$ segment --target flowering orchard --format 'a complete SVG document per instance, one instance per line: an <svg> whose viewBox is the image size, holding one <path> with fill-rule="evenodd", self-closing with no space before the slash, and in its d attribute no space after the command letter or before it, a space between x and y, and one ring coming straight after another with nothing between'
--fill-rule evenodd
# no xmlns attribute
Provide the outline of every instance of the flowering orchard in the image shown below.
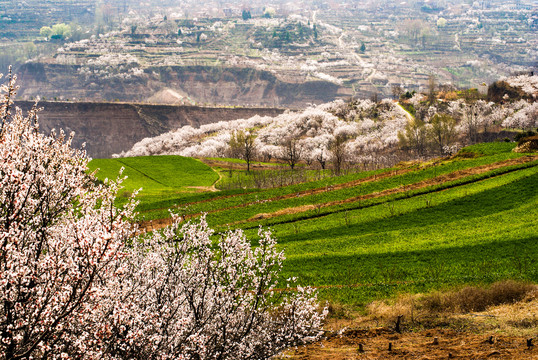
<svg viewBox="0 0 538 360"><path fill-rule="evenodd" d="M289 163L289 149L290 139L295 139L293 144L301 155L300 160L309 163L323 163L334 159L334 144L345 143L346 151L354 156L349 160L360 162L372 162L381 158L382 152L398 145L397 132L405 126L407 119L405 111L388 99L377 104L369 100L359 100L349 103L339 100L334 102L309 108L300 112L287 112L274 118L255 116L251 118L203 125L198 129L186 126L154 138L147 138L134 145L132 149L118 156L134 156L164 154L176 154L185 156L206 157L231 156L229 143L234 131L241 130L255 134L255 145L257 157L267 159L278 158Z"/></svg>
<svg viewBox="0 0 538 360"><path fill-rule="evenodd" d="M203 125L198 129L186 126L153 138L146 138L118 156L132 156L174 154L192 157L219 157L223 156L242 157L230 147L234 132L242 131L255 137L253 144L254 153L249 153L249 158L267 159L276 158L288 163L292 167L299 161L325 168L325 163L332 163L334 169L339 168L341 161L354 164L388 164L401 160L399 151L403 149L413 153L415 157L422 157L429 154L446 155L456 152L462 144L483 141L493 129L507 128L530 129L538 127L538 102L522 100L500 104L479 99L471 100L441 100L429 101L422 94L416 94L403 104L413 111L413 117L396 103L387 99L375 103L369 100L338 101L311 107L299 112L289 112L273 117L254 117L247 119ZM536 76L520 76L508 80L536 99Z"/></svg>
<svg viewBox="0 0 538 360"><path fill-rule="evenodd" d="M160 233L135 238L136 227L131 221L136 203L133 198L120 209L113 204L122 179L97 184L93 176L86 173L87 160L83 151L71 149L71 138L62 134L40 135L36 107L25 116L12 105L16 89L12 77L2 88L0 117L0 359L265 359L277 354L284 348L316 340L327 310L318 311L315 291L298 287L298 291L275 291L290 285L278 283L277 278L284 258L270 232L259 231L259 245L253 249L241 231L224 233L216 240L204 219L180 226L180 219L176 216L173 226Z"/></svg>

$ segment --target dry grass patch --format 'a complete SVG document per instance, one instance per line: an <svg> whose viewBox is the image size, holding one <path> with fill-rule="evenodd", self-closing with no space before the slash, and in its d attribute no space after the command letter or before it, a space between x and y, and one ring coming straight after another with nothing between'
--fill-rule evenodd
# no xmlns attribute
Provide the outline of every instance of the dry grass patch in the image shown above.
<svg viewBox="0 0 538 360"><path fill-rule="evenodd" d="M495 283L488 287L469 286L458 290L447 292L436 292L428 294L403 295L394 301L375 301L368 305L367 309L370 320L381 326L391 326L399 316L403 316L405 329L417 328L448 327L477 331L488 329L499 329L508 334L527 334L538 329L538 285L513 281L504 281Z"/></svg>
<svg viewBox="0 0 538 360"><path fill-rule="evenodd" d="M518 302L499 305L490 307L484 312L478 314L462 315L455 317L466 318L474 323L478 327L492 330L496 333L505 334L516 336L534 337L538 336L538 288L526 294L524 298Z"/></svg>
<svg viewBox="0 0 538 360"><path fill-rule="evenodd" d="M440 311L458 312L485 311L488 307L504 304L511 304L523 300L530 292L535 292L537 287L533 284L523 283L509 280L492 284L490 287L486 288L471 286L466 287L458 291L441 294L438 293L430 295L424 297L422 303L425 309L431 312Z"/></svg>

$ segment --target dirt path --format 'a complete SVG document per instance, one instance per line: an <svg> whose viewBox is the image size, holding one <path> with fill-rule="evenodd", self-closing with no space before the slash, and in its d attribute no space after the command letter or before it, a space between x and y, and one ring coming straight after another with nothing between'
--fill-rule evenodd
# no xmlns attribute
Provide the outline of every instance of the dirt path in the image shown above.
<svg viewBox="0 0 538 360"><path fill-rule="evenodd" d="M191 186L187 188L192 189L199 190L202 192L219 192L220 190L216 188L216 184L222 179L222 173L214 170L217 174L220 177L210 186Z"/></svg>
<svg viewBox="0 0 538 360"><path fill-rule="evenodd" d="M414 120L413 116L404 108L403 107L399 102L396 102L396 105L402 109L403 112L404 110L405 115L407 118L409 122L413 122Z"/></svg>

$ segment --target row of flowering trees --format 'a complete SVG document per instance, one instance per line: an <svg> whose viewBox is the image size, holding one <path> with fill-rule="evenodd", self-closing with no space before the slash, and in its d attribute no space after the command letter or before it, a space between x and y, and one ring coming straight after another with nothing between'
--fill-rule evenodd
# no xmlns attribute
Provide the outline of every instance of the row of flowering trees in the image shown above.
<svg viewBox="0 0 538 360"><path fill-rule="evenodd" d="M317 164L323 170L329 162L338 173L343 163L368 164L386 161L392 157L394 162L400 154L400 150L407 150L418 156L452 154L463 143L474 143L484 140L494 127L532 129L538 127L537 117L538 102L522 100L501 105L483 100L466 101L462 99L449 101L431 100L420 94L415 94L404 106L413 111L413 117L400 106L388 99L377 103L367 100L336 101L326 104L310 107L300 112L287 112L275 117L261 117L209 124L196 128L186 126L153 138L147 138L134 145L130 150L117 156L134 156L164 154L175 154L193 157L214 157L227 156L243 158L249 162L253 159L278 159L289 164L292 169L300 160L308 165ZM250 140L239 146L238 138Z"/></svg>
<svg viewBox="0 0 538 360"><path fill-rule="evenodd" d="M389 148L397 147L398 143L397 133L405 127L407 121L406 112L390 100L385 100L378 104L368 100L358 100L351 102L338 101L309 108L300 112L287 112L275 117L265 117L255 116L251 118L232 121L225 121L204 125L199 128L186 126L153 138L147 138L134 145L132 149L117 156L134 156L164 154L174 154L197 157L242 156L241 152L235 151L237 135L243 133L253 139L253 146L256 151L256 158L268 160L276 158L288 163L292 169L299 160L311 164L316 163L324 169L327 163L336 161L337 153L345 152L347 159L354 162L373 161Z"/></svg>
<svg viewBox="0 0 538 360"><path fill-rule="evenodd" d="M326 311L318 311L315 291L298 287L297 291L276 291L276 287L287 287L277 280L284 258L270 232L259 230L259 245L253 248L241 231L231 231L215 236L203 218L199 222L180 225L180 218L174 217L174 225L158 234L137 236L133 221L135 202L134 198L121 208L113 204L122 179L99 184L87 171L85 153L71 148L71 138L62 133L46 135L39 133L38 111L35 107L26 117L12 105L15 92L14 78L2 87L0 110L0 359L263 359L271 357L287 347L301 344L318 338Z"/></svg>
<svg viewBox="0 0 538 360"><path fill-rule="evenodd" d="M427 151L427 144L439 149L440 154L447 153L442 149L448 149L457 142L472 143L486 140L490 132L496 128L504 128L530 130L538 128L538 101L522 100L500 104L483 100L466 101L462 99L447 102L437 101L433 103L428 101L420 94L416 94L408 101L415 113L415 119L407 125L405 131L400 133L400 144L414 149L418 155L422 155ZM538 89L535 89L534 94L538 94Z"/></svg>

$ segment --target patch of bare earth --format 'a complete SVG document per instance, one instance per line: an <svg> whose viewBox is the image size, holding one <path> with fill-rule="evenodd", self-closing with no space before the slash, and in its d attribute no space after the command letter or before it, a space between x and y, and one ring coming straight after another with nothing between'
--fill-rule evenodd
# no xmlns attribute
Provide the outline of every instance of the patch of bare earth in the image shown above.
<svg viewBox="0 0 538 360"><path fill-rule="evenodd" d="M218 192L219 190L214 187L216 186L212 185L213 186L191 186L186 188L196 190L196 192Z"/></svg>
<svg viewBox="0 0 538 360"><path fill-rule="evenodd" d="M163 218L161 219L149 220L143 221L139 221L138 224L138 234L145 233L153 231L162 229L168 226L172 225L173 219L171 218Z"/></svg>
<svg viewBox="0 0 538 360"><path fill-rule="evenodd" d="M288 351L282 358L307 360L382 359L538 359L538 291L535 285L506 281L494 284L488 288L469 287L450 293L436 293L425 295L404 295L391 304L384 301L376 301L368 306L368 314L331 318L326 326L327 331L323 341ZM486 306L486 310L462 312L461 308ZM499 302L503 304L485 306ZM400 331L395 330L397 322Z"/></svg>
<svg viewBox="0 0 538 360"><path fill-rule="evenodd" d="M538 359L538 352L535 347L527 347L525 337L497 335L490 339L489 333L477 334L445 329L434 329L400 334L386 327L366 330L346 330L340 335L335 335L318 343L299 348L287 354L282 358L308 360L318 360L327 359L333 360L356 359L493 359Z"/></svg>
<svg viewBox="0 0 538 360"><path fill-rule="evenodd" d="M301 212L305 212L316 208L316 206L312 205L306 205L302 206L294 207L282 209L272 213L260 213L249 219L246 221L255 221L265 219L267 218L280 216L292 214Z"/></svg>

